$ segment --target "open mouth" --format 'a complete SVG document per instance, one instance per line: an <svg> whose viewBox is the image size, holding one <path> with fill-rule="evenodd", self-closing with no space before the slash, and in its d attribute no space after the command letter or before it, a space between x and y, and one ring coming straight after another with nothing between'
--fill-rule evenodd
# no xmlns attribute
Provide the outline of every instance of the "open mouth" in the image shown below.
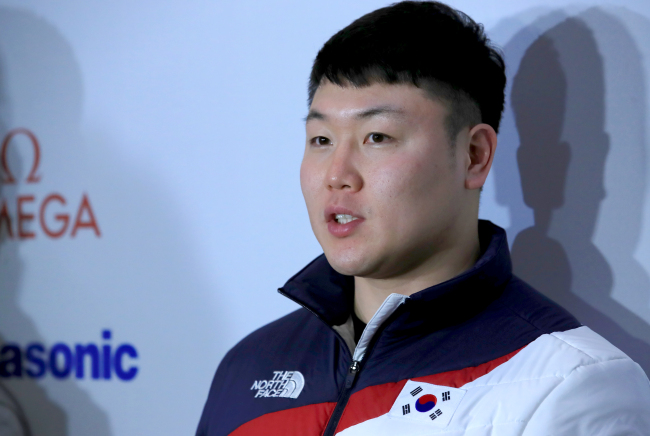
<svg viewBox="0 0 650 436"><path fill-rule="evenodd" d="M351 215L345 214L335 214L334 219L335 217L336 222L340 224L346 224L353 221L358 219L358 218Z"/></svg>

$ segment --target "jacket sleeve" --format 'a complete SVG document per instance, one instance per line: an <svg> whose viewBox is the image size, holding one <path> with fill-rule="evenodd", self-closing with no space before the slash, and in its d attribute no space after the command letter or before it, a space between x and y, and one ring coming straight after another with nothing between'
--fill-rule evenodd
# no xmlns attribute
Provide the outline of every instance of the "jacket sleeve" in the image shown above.
<svg viewBox="0 0 650 436"><path fill-rule="evenodd" d="M231 363L233 359L235 346L224 357L218 367L212 382L208 395L195 435L198 436L205 436L217 434L217 430L213 428L213 421L219 422L219 411L218 402L228 378L233 376L230 373Z"/></svg>
<svg viewBox="0 0 650 436"><path fill-rule="evenodd" d="M576 368L542 401L525 428L523 436L569 435L574 436L637 436L650 435L650 382L639 365L627 358L594 363Z"/></svg>

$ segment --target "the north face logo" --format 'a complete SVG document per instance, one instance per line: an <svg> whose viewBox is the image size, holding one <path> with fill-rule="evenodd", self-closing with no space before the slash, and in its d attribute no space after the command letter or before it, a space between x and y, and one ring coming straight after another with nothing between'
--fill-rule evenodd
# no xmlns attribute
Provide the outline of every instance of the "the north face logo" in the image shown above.
<svg viewBox="0 0 650 436"><path fill-rule="evenodd" d="M255 398L270 397L293 398L297 398L303 389L305 382L303 375L297 371L273 371L273 378L270 380L256 380L250 390L256 390Z"/></svg>

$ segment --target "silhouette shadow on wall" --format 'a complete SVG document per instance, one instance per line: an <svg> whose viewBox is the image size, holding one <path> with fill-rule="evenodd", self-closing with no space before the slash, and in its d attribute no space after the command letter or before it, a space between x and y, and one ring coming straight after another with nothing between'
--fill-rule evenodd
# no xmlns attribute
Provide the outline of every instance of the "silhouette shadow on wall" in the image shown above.
<svg viewBox="0 0 650 436"><path fill-rule="evenodd" d="M16 301L23 269L23 265L18 253L18 245L9 240L7 230L0 228L0 316L9 321L19 318L21 327L34 328L28 319L24 319ZM31 426L22 405L11 388L6 386L0 378L0 436L9 435L14 436L32 436ZM52 404L48 411L42 412L48 416L56 435L65 435L65 417L60 408ZM38 399L39 403L47 403L47 396L42 388L32 381L29 385L20 387L21 393L28 391L31 398ZM8 189L7 185L0 184L0 198L15 198L15 189ZM19 155L11 154L10 159L10 164L14 168L22 167ZM7 109L7 99L0 85L0 108ZM0 134L3 138L7 130L4 118L0 116ZM5 339L0 333L0 349L6 343ZM4 76L0 65L0 84L3 82ZM8 357L0 354L0 359ZM15 390L18 386L11 384ZM61 427L61 431L56 430Z"/></svg>
<svg viewBox="0 0 650 436"><path fill-rule="evenodd" d="M606 338L640 364L650 374L650 325L612 297L615 280L633 286L628 292L638 292L646 299L650 284L647 274L633 257L640 234L645 185L645 85L640 53L625 28L616 18L597 8L592 8L575 17L565 18L538 37L525 51L511 88L511 103L520 144L516 154L524 203L534 211L534 224L518 233L513 241L512 252L514 272L546 295L566 308L583 323ZM625 129L635 134L623 153L631 154L643 176L627 183L607 183L614 192L605 192L606 164L612 145L605 129L606 98L604 62L590 25L595 25L618 47L617 59L625 59L617 81L623 80L638 98L625 99L625 106L616 109L628 114ZM531 29L523 29L508 44L515 47L530 36ZM527 225L516 221L522 214L512 214L512 228L521 229ZM613 196L606 214L601 208L606 196ZM505 185L497 177L497 189L513 191ZM599 231L604 242L598 246L593 242ZM509 198L510 206L517 208L516 199ZM621 164L613 173L625 171ZM612 205L619 210L612 213Z"/></svg>
<svg viewBox="0 0 650 436"><path fill-rule="evenodd" d="M81 112L82 85L80 71L70 46L58 30L34 14L16 9L0 8L0 138L4 138L9 129L21 126L25 119L44 119L67 139L76 128ZM65 410L51 398L51 387L55 388L58 396L66 399L67 406L73 408L86 418L78 427L79 434L102 436L111 435L107 416L73 380L56 381L51 384L28 377L23 371L21 377L0 377L0 434L27 436L65 436L71 432ZM15 233L10 238L6 227L0 226L0 346L24 340L32 342L46 343L33 320L20 306L19 299L23 284L24 262L20 256L19 245L26 242L18 239ZM24 180L28 169L19 152L10 149L7 162L18 180ZM0 197L14 203L21 184L0 184Z"/></svg>
<svg viewBox="0 0 650 436"><path fill-rule="evenodd" d="M0 383L0 436L32 436L28 420L19 402L15 397L10 390ZM0 336L0 345L4 342Z"/></svg>

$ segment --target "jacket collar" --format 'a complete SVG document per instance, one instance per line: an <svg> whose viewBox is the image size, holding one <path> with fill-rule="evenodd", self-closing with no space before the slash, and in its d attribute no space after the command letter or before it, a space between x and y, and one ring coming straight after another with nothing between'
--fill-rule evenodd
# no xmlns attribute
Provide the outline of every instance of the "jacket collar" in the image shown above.
<svg viewBox="0 0 650 436"><path fill-rule="evenodd" d="M406 306L410 316L403 319L402 328L417 327L430 311L435 308L435 313L445 313L443 317L437 317L436 327L441 328L450 322L458 321L457 315L462 314L462 318L466 318L482 310L501 294L504 286L512 277L512 268L505 230L488 221L479 220L479 236L482 254L472 268L447 281L415 293L406 299ZM320 255L293 277L278 291L312 312L331 326L345 323L353 309L354 293L354 278L337 273L329 264L324 255Z"/></svg>

